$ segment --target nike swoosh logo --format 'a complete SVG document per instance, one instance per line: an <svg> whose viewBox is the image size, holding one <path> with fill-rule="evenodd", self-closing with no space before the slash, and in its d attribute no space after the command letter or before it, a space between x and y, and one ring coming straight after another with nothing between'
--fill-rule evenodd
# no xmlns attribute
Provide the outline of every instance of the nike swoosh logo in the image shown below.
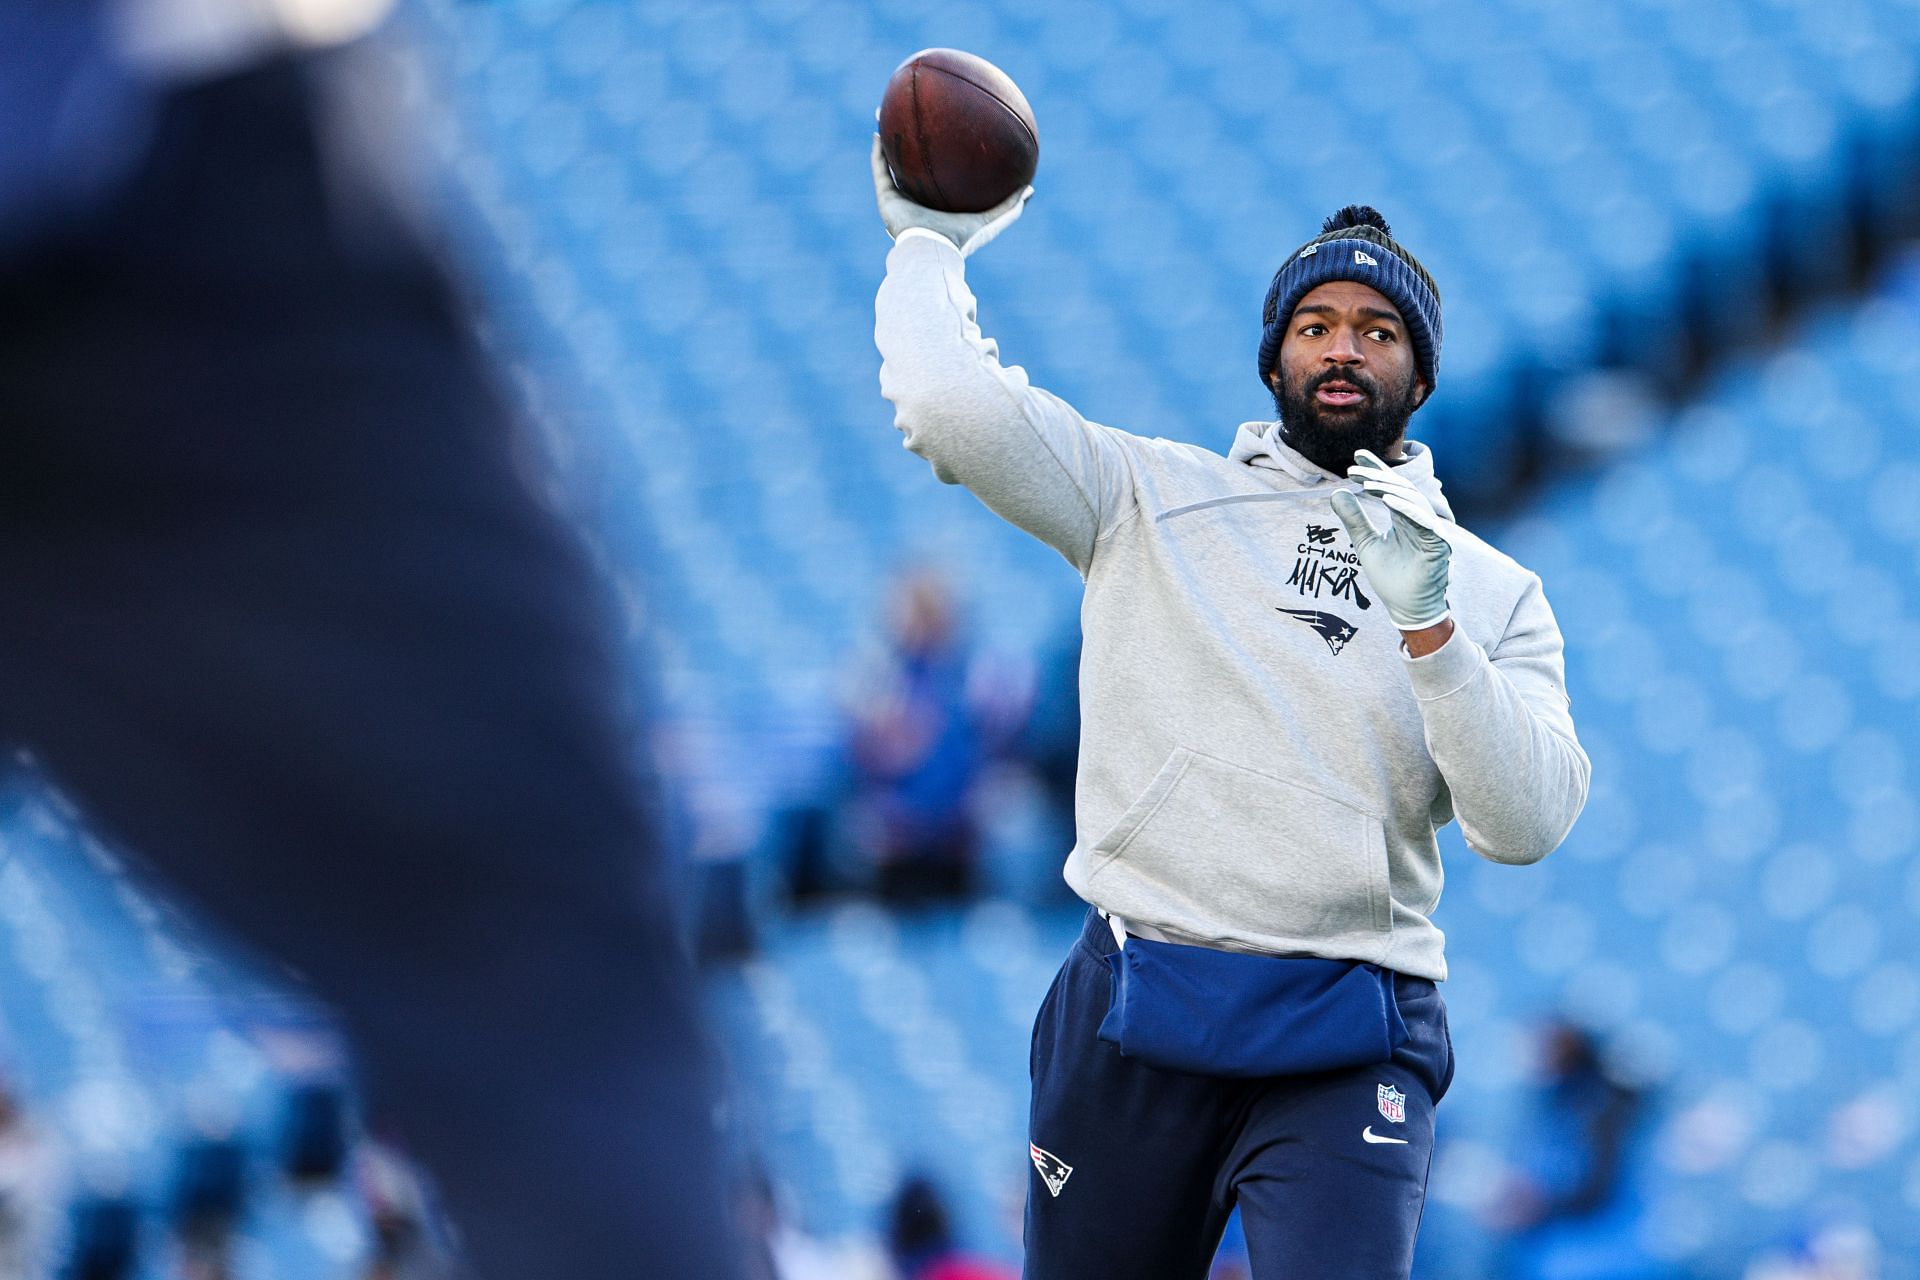
<svg viewBox="0 0 1920 1280"><path fill-rule="evenodd" d="M1408 1145L1408 1140L1381 1136L1374 1134L1369 1124L1363 1131L1363 1137L1366 1142L1376 1144L1389 1144Z"/></svg>

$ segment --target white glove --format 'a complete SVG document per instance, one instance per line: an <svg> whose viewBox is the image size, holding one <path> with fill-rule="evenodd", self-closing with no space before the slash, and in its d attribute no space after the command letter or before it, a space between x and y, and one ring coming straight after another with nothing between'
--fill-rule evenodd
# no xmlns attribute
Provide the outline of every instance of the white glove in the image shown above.
<svg viewBox="0 0 1920 1280"><path fill-rule="evenodd" d="M989 210L976 213L951 213L929 209L910 200L896 186L884 156L880 138L875 135L872 149L872 164L878 207L889 235L897 240L905 230L919 228L934 232L954 244L965 257L986 244L1019 217L1034 189L1028 186Z"/></svg>
<svg viewBox="0 0 1920 1280"><path fill-rule="evenodd" d="M1364 492L1388 506L1392 523L1384 535L1376 530L1353 491L1342 489L1330 495L1331 508L1347 530L1367 578L1395 624L1402 631L1416 631L1437 625L1449 617L1446 598L1450 545L1438 530L1440 518L1428 498L1368 450L1359 450L1347 475L1360 481Z"/></svg>

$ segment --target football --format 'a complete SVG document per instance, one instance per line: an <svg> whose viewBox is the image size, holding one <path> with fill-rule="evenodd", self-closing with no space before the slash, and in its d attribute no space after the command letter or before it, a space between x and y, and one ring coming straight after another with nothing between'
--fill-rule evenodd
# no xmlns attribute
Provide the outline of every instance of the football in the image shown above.
<svg viewBox="0 0 1920 1280"><path fill-rule="evenodd" d="M920 205L947 212L977 212L992 208L1030 183L1038 167L1038 128L1028 102L1010 77L986 59L958 50L935 48L916 53L897 68L887 84L878 117L884 155L901 192Z"/></svg>

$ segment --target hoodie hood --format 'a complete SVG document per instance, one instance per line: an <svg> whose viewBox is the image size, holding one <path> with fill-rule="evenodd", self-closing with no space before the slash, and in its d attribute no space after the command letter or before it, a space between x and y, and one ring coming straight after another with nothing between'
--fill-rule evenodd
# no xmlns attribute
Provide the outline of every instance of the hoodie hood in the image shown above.
<svg viewBox="0 0 1920 1280"><path fill-rule="evenodd" d="M1307 486L1346 481L1307 459L1280 439L1279 422L1246 422L1240 425L1228 454L1229 460L1256 468L1281 471ZM1453 514L1434 471L1432 453L1427 446L1410 439L1403 443L1404 457L1392 464L1396 473L1410 481L1433 505L1442 518L1453 521Z"/></svg>

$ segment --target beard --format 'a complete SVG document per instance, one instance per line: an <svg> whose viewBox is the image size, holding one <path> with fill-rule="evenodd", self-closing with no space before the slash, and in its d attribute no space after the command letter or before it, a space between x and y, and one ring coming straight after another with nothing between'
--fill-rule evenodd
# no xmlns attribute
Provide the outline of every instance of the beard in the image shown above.
<svg viewBox="0 0 1920 1280"><path fill-rule="evenodd" d="M1283 378L1273 391L1283 441L1305 458L1337 476L1345 476L1357 450L1366 448L1384 460L1403 439L1408 420L1417 406L1417 379L1410 373L1404 384L1388 392L1366 373L1335 368L1324 370L1293 387ZM1315 399L1315 392L1327 382L1346 381L1366 394L1355 406L1326 406Z"/></svg>

